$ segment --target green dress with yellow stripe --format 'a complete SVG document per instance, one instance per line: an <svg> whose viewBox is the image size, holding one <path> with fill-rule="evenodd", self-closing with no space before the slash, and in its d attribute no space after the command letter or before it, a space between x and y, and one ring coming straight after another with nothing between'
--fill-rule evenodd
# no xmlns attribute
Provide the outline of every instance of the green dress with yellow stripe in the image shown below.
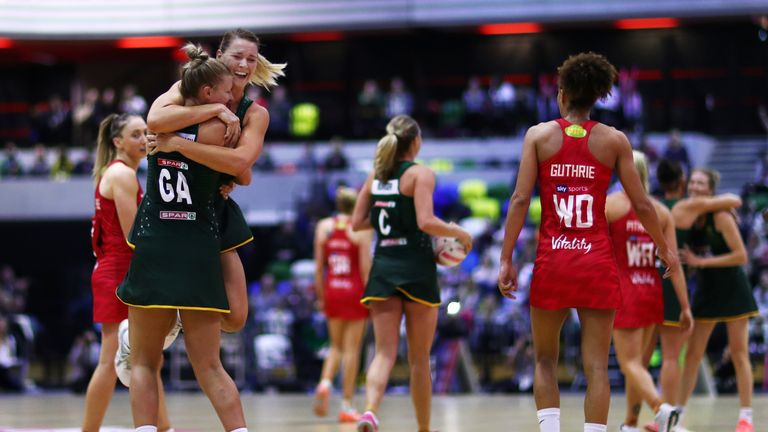
<svg viewBox="0 0 768 432"><path fill-rule="evenodd" d="M696 270L697 278L697 286L692 299L692 312L695 319L705 321L728 321L756 315L758 311L746 274L741 266L701 268ZM716 230L713 212L702 217L703 221L698 221L691 229L689 243L695 254L706 256L716 256L726 254L731 252L723 235Z"/></svg>
<svg viewBox="0 0 768 432"><path fill-rule="evenodd" d="M173 308L230 312L224 286L220 255L221 229L214 207L214 199L219 194L220 174L183 156L179 152L154 154L148 157L148 165L146 193L139 206L129 240L134 252L127 275L117 290L117 297L127 305L148 308ZM177 133L185 138L194 140L197 136L197 125Z"/></svg>
<svg viewBox="0 0 768 432"><path fill-rule="evenodd" d="M221 194L217 194L214 199L214 207L220 224L221 234L221 253L226 252L237 248L253 240L252 232L239 206L232 198L224 199ZM240 118L240 125L242 129L246 112L253 102L251 99L244 95L239 104L235 113ZM221 184L232 181L233 176L221 174Z"/></svg>
<svg viewBox="0 0 768 432"><path fill-rule="evenodd" d="M436 265L430 236L419 229L413 197L404 196L400 191L400 180L405 171L415 164L409 161L400 161L396 166L392 178L385 183L374 179L371 189L371 199L370 220L377 234L377 238L373 262L365 292L361 301L365 303L384 300L396 295L402 296L406 299L430 306L438 306L440 302L440 294L437 283Z"/></svg>

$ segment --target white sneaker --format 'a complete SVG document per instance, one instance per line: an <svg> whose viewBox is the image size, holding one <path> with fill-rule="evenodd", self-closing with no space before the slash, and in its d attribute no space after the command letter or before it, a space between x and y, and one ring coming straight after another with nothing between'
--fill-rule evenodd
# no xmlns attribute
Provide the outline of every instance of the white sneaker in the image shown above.
<svg viewBox="0 0 768 432"><path fill-rule="evenodd" d="M115 358L115 369L119 380L124 386L129 387L130 385L130 377L131 373L130 360L129 327L128 319L125 319L119 324L118 335L118 346Z"/></svg>
<svg viewBox="0 0 768 432"><path fill-rule="evenodd" d="M619 428L619 432L640 432L639 428L637 427L625 426L627 425L621 424Z"/></svg>
<svg viewBox="0 0 768 432"><path fill-rule="evenodd" d="M682 426L676 426L671 429L672 432L694 432Z"/></svg>
<svg viewBox="0 0 768 432"><path fill-rule="evenodd" d="M658 432L671 432L676 425L679 419L680 411L675 407L664 402L660 407L655 417L655 420L658 426Z"/></svg>
<svg viewBox="0 0 768 432"><path fill-rule="evenodd" d="M176 322L165 338L164 342L163 349L164 350L170 347L176 339L182 329L182 323L179 315L177 311Z"/></svg>

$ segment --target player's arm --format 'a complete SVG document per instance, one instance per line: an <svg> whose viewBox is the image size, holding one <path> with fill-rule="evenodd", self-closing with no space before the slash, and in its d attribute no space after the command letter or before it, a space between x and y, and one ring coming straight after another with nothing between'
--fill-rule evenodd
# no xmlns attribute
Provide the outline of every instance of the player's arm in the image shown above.
<svg viewBox="0 0 768 432"><path fill-rule="evenodd" d="M730 252L720 255L703 257L695 255L687 249L683 252L688 264L693 267L702 268L730 267L743 265L747 263L748 259L747 252L733 215L722 210L714 215L716 229L723 235Z"/></svg>
<svg viewBox="0 0 768 432"><path fill-rule="evenodd" d="M227 125L227 131L225 135L225 140L228 144L236 139L240 132L239 118L224 105L218 103L193 106L185 106L183 97L180 90L181 81L176 81L170 89L158 97L151 105L147 118L148 129L155 133L167 133L176 131L186 127L201 123L212 118L218 118Z"/></svg>
<svg viewBox="0 0 768 432"><path fill-rule="evenodd" d="M517 273L512 262L514 248L524 223L530 203L532 193L536 183L538 172L538 160L536 152L536 142L542 131L542 125L537 125L528 129L524 138L521 159L515 189L510 199L504 227L504 237L500 260L499 286L503 295L514 299L512 292L517 291Z"/></svg>
<svg viewBox="0 0 768 432"><path fill-rule="evenodd" d="M373 230L367 230L358 233L358 239L357 243L359 251L359 269L363 285L364 287L367 283L372 263L371 249L373 240Z"/></svg>
<svg viewBox="0 0 768 432"><path fill-rule="evenodd" d="M677 250L670 248L662 229L654 206L641 183L633 158L632 149L625 135L620 132L615 132L615 143L617 151L616 171L627 195L639 219L646 230L651 236L658 249L660 258L667 264L666 278L679 269L679 262Z"/></svg>
<svg viewBox="0 0 768 432"><path fill-rule="evenodd" d="M741 207L742 201L738 195L731 193L722 194L710 197L691 197L681 201L679 203L682 209L689 213L693 213L697 216L708 213L714 212L725 211Z"/></svg>
<svg viewBox="0 0 768 432"><path fill-rule="evenodd" d="M248 116L248 124L240 138L242 143L238 142L238 146L234 148L221 147L213 144L200 136L197 142L184 139L174 134L158 134L157 139L157 151L164 152L172 152L177 151L194 161L220 172L236 176L243 175L245 170L249 170L261 153L265 134L269 123L269 116L267 110L260 106L256 105L256 109Z"/></svg>
<svg viewBox="0 0 768 432"><path fill-rule="evenodd" d="M681 327L685 330L690 329L693 325L693 320L691 312L685 277L681 267L677 271L673 272L670 279L681 309L679 320ZM670 248L677 251L677 241L674 221L671 212L662 204L654 200L654 204L664 233L664 236Z"/></svg>
<svg viewBox="0 0 768 432"><path fill-rule="evenodd" d="M465 249L467 253L471 250L472 244L472 238L467 232L455 223L447 223L434 214L433 201L433 196L435 185L435 176L431 169L418 165L412 168L415 172L415 177L414 194L413 198L415 206L417 223L420 230L432 236L451 237L456 238L462 245Z"/></svg>
<svg viewBox="0 0 768 432"><path fill-rule="evenodd" d="M112 171L112 191L120 226L126 240L134 222L138 207L137 203L138 185L135 172L131 168L120 165L115 165Z"/></svg>
<svg viewBox="0 0 768 432"><path fill-rule="evenodd" d="M353 211L351 218L351 224L354 231L366 230L373 229L370 220L371 196L371 189L374 176L374 173L371 173L366 180L359 193Z"/></svg>
<svg viewBox="0 0 768 432"><path fill-rule="evenodd" d="M325 255L325 245L329 222L332 219L326 218L318 222L315 230L314 241L314 251L315 271L314 275L316 296L317 298L318 304L322 306L324 301L324 281L325 267L327 262L327 258Z"/></svg>

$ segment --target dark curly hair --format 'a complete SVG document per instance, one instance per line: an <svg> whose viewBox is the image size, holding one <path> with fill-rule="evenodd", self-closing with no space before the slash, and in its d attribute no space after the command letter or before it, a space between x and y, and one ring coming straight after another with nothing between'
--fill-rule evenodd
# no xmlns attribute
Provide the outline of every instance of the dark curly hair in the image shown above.
<svg viewBox="0 0 768 432"><path fill-rule="evenodd" d="M684 180L684 174L681 166L679 162L667 159L662 159L659 163L656 170L659 183L663 191L668 192L675 191Z"/></svg>
<svg viewBox="0 0 768 432"><path fill-rule="evenodd" d="M602 55L590 52L570 56L558 69L558 84L567 96L568 108L583 109L591 109L597 100L610 94L611 87L617 78L617 72L614 66Z"/></svg>

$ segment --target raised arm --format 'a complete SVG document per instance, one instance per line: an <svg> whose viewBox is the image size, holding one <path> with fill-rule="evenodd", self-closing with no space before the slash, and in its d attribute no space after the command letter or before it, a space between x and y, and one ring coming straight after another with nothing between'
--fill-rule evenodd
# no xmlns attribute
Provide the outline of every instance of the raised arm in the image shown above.
<svg viewBox="0 0 768 432"><path fill-rule="evenodd" d="M643 187L633 161L632 149L625 135L619 131L614 134L616 138L617 154L616 171L627 195L639 219L658 247L660 258L667 264L666 278L679 269L679 261L676 249L670 249L663 232L654 206Z"/></svg>
<svg viewBox="0 0 768 432"><path fill-rule="evenodd" d="M187 157L214 170L235 176L239 176L246 170L250 170L252 165L258 158L263 148L264 137L269 123L269 115L266 109L257 105L252 105L246 117L245 127L235 148L220 147L209 143L202 139L197 142L187 140L172 134L160 134L157 138L157 151L166 152L178 151Z"/></svg>
<svg viewBox="0 0 768 432"><path fill-rule="evenodd" d="M536 140L541 131L541 126L534 126L528 129L523 142L523 147L516 185L515 189L510 199L504 227L505 231L500 261L499 286L503 295L514 299L512 292L517 291L517 273L512 262L512 255L529 208L532 192L536 183L538 172L538 161L536 151Z"/></svg>
<svg viewBox="0 0 768 432"><path fill-rule="evenodd" d="M158 97L151 105L147 118L148 129L155 133L165 133L174 132L189 126L201 123L212 118L218 118L227 125L227 134L224 138L229 138L231 134L240 132L239 119L224 104L209 104L193 106L184 106L184 100L180 91L180 81L176 81L170 89ZM231 130L235 122L237 131Z"/></svg>
<svg viewBox="0 0 768 432"><path fill-rule="evenodd" d="M695 213L697 216L703 214L712 212L725 211L741 207L742 201L738 195L731 193L722 194L710 197L690 197L678 203L688 211Z"/></svg>
<svg viewBox="0 0 768 432"><path fill-rule="evenodd" d="M410 169L415 170L414 200L417 223L420 230L432 236L454 237L460 242L468 253L472 247L472 238L466 231L459 226L453 223L448 223L434 215L433 200L433 196L435 185L435 175L429 168L421 166L416 166Z"/></svg>
<svg viewBox="0 0 768 432"><path fill-rule="evenodd" d="M358 195L352 215L351 220L352 227L354 231L373 229L370 220L371 194L371 188L374 175L372 172L366 180Z"/></svg>

